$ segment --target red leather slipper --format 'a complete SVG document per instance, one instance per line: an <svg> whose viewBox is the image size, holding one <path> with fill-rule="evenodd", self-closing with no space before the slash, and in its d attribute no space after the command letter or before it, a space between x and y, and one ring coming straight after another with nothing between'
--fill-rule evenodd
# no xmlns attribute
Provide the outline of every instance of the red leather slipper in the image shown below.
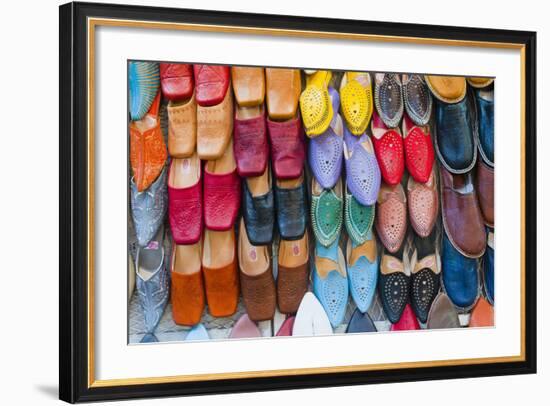
<svg viewBox="0 0 550 406"><path fill-rule="evenodd" d="M238 107L235 109L234 128L234 151L239 175L243 177L261 176L265 171L267 165L269 152L266 129L266 125L265 110L263 106L257 107Z"/></svg>
<svg viewBox="0 0 550 406"><path fill-rule="evenodd" d="M305 155L304 134L299 114L294 118L283 122L273 121L269 119L267 121L268 132L271 145L271 157L273 165L273 170L277 179L293 179L297 178L301 175L304 165Z"/></svg>
<svg viewBox="0 0 550 406"><path fill-rule="evenodd" d="M160 63L160 75L161 89L163 94L166 99L173 101L181 100L191 98L194 86L193 69L191 65L187 64L180 64Z"/></svg>
<svg viewBox="0 0 550 406"><path fill-rule="evenodd" d="M228 66L212 65L194 65L193 67L196 85L196 100L199 105L204 107L216 105L222 102L228 89L230 80L229 78L230 70Z"/></svg>
<svg viewBox="0 0 550 406"><path fill-rule="evenodd" d="M435 158L433 146L429 131L429 127L426 126L422 127L416 126L406 113L403 119L403 129L405 153L405 161L407 169L416 182L425 183L429 180Z"/></svg>
<svg viewBox="0 0 550 406"><path fill-rule="evenodd" d="M392 186L398 184L401 180L405 168L403 139L398 129L388 129L376 111L373 111L373 117L371 122L372 136L373 143L376 156L384 182Z"/></svg>
<svg viewBox="0 0 550 406"><path fill-rule="evenodd" d="M411 304L407 304L403 312L401 317L398 322L392 325L390 331L395 331L419 330L420 326L415 314L410 305Z"/></svg>
<svg viewBox="0 0 550 406"><path fill-rule="evenodd" d="M292 336L293 327L295 318L293 315L292 317L290 317L285 320L276 334L276 336Z"/></svg>

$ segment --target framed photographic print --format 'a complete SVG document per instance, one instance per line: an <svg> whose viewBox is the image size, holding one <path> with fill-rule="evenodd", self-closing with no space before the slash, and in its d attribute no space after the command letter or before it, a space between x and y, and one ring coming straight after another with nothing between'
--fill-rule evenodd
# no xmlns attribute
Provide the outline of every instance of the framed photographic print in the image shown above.
<svg viewBox="0 0 550 406"><path fill-rule="evenodd" d="M81 3L60 6L60 398L69 402L299 388L529 373L536 372L536 104L535 83L536 33L530 32Z"/></svg>

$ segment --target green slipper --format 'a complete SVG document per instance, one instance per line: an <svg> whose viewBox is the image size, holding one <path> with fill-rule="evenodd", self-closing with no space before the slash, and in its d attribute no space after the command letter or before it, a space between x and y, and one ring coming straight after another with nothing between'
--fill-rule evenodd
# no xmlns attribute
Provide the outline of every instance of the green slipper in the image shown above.
<svg viewBox="0 0 550 406"><path fill-rule="evenodd" d="M324 189L313 177L312 184L312 192L311 211L312 227L316 238L319 243L326 247L330 246L339 236L342 227L343 217L343 207L342 184L340 179L332 189Z"/></svg>
<svg viewBox="0 0 550 406"><path fill-rule="evenodd" d="M375 216L375 205L363 205L357 201L357 199L350 193L346 186L345 205L345 225L349 236L355 245L361 245L368 240L368 236L373 224Z"/></svg>

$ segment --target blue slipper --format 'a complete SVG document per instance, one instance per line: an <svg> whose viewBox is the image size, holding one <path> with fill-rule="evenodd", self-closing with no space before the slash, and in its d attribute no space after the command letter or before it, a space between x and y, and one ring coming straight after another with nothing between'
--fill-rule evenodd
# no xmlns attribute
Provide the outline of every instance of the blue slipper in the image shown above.
<svg viewBox="0 0 550 406"><path fill-rule="evenodd" d="M376 240L370 231L367 241L363 244L359 245L354 243L348 238L347 251L347 264L349 277L349 287L351 295L357 306L360 312L365 313L371 305L377 285L379 261L378 257Z"/></svg>
<svg viewBox="0 0 550 406"><path fill-rule="evenodd" d="M185 338L185 341L201 341L210 340L210 338L206 329L203 324L200 323L196 325L190 330Z"/></svg>
<svg viewBox="0 0 550 406"><path fill-rule="evenodd" d="M159 90L160 82L159 64L155 62L129 62L128 72L129 80L129 98L130 118L134 121L142 119L150 108Z"/></svg>
<svg viewBox="0 0 550 406"><path fill-rule="evenodd" d="M356 309L353 314L350 320L347 328L346 333L374 332L378 331L377 330L372 320L368 314L364 312L362 312L358 309Z"/></svg>

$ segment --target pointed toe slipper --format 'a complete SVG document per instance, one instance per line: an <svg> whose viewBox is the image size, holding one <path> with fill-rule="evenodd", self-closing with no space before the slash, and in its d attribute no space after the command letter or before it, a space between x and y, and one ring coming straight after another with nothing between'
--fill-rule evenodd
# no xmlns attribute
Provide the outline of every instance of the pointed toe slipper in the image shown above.
<svg viewBox="0 0 550 406"><path fill-rule="evenodd" d="M196 244L200 239L203 226L203 204L201 163L196 154L189 158L172 160L170 166L168 180L168 214L170 227L173 239L175 244Z"/></svg>
<svg viewBox="0 0 550 406"><path fill-rule="evenodd" d="M192 96L194 89L194 77L192 65L177 63L160 63L160 80L162 93L165 98L171 101L178 101L188 99Z"/></svg>
<svg viewBox="0 0 550 406"><path fill-rule="evenodd" d="M366 312L361 312L358 307L352 315L347 327L346 333L355 333L372 332L376 332L377 330L374 323L371 318Z"/></svg>
<svg viewBox="0 0 550 406"><path fill-rule="evenodd" d="M480 297L478 301L472 310L469 323L469 327L494 327L494 309L484 297Z"/></svg>
<svg viewBox="0 0 550 406"><path fill-rule="evenodd" d="M159 64L154 62L129 62L128 72L129 74L129 93L130 119L135 121L143 118L150 108L158 92L160 79Z"/></svg>
<svg viewBox="0 0 550 406"><path fill-rule="evenodd" d="M212 230L223 231L233 228L240 209L241 191L241 182L237 172L235 158L234 160L233 146L230 144L221 159L209 161L205 164L204 177L204 217L206 227Z"/></svg>
<svg viewBox="0 0 550 406"><path fill-rule="evenodd" d="M360 204L368 206L375 203L379 192L381 181L381 174L371 139L367 134L357 137L353 135L346 129L344 131L344 154L346 169L346 182L347 188Z"/></svg>
<svg viewBox="0 0 550 406"><path fill-rule="evenodd" d="M379 262L377 248L376 239L372 233L370 233L370 239L361 245L357 245L348 240L347 247L347 259L349 286L350 293L359 311L365 313L369 308L373 300L377 285Z"/></svg>
<svg viewBox="0 0 550 406"><path fill-rule="evenodd" d="M451 104L453 103L457 103L464 99L467 89L465 77L451 76L446 76L426 75L425 78L427 84L431 92L436 98L442 102Z"/></svg>
<svg viewBox="0 0 550 406"><path fill-rule="evenodd" d="M381 119L388 128L394 128L398 126L403 114L404 109L403 100L403 93L401 79L398 74L383 74L377 73L375 76L375 104L377 112Z"/></svg>
<svg viewBox="0 0 550 406"><path fill-rule="evenodd" d="M197 105L197 150L199 157L203 160L212 160L220 158L226 149L231 139L233 128L233 108L232 91L230 89L219 104L208 106Z"/></svg>
<svg viewBox="0 0 550 406"><path fill-rule="evenodd" d="M343 214L343 205L342 184L340 180L338 181L333 189L323 189L315 179L312 179L312 184L311 191L312 195L311 200L311 219L313 232L318 242L325 246L330 246L339 237L342 226Z"/></svg>
<svg viewBox="0 0 550 406"><path fill-rule="evenodd" d="M328 129L333 117L334 112L328 89L328 85L333 74L329 71L319 71L314 74L309 76L308 75L306 89L300 94L300 108L304 127L306 135L310 137L315 137L321 135Z"/></svg>
<svg viewBox="0 0 550 406"><path fill-rule="evenodd" d="M378 236L386 249L391 253L397 252L402 245L407 231L407 206L406 197L403 188L400 183L396 186L390 186L383 184L380 190L377 206L377 214L375 219L375 223Z"/></svg>
<svg viewBox="0 0 550 406"><path fill-rule="evenodd" d="M440 329L461 328L457 311L447 295L443 292L440 292L432 303L428 316L427 323L427 329Z"/></svg>
<svg viewBox="0 0 550 406"><path fill-rule="evenodd" d="M410 221L413 228L418 235L422 237L427 237L432 231L436 223L439 211L439 201L437 181L437 177L434 169L427 183L418 183L410 176L407 185L407 201Z"/></svg>
<svg viewBox="0 0 550 406"><path fill-rule="evenodd" d="M210 338L208 332L203 324L198 324L192 328L187 334L185 338L185 341L205 341L210 340Z"/></svg>
<svg viewBox="0 0 550 406"><path fill-rule="evenodd" d="M164 168L167 157L167 150L161 128L159 116L160 98L160 93L158 93L146 115L140 120L131 122L129 126L130 138L130 162L132 169L132 175L138 191L141 192L149 188L158 177Z"/></svg>
<svg viewBox="0 0 550 406"><path fill-rule="evenodd" d="M317 298L322 305L334 329L343 322L348 301L349 293L348 275L347 275L345 259L337 240L329 248L325 247L317 242L315 249L315 258L313 266L313 290Z"/></svg>
<svg viewBox="0 0 550 406"><path fill-rule="evenodd" d="M407 304L399 320L391 326L390 331L402 331L419 330L420 326L418 321L410 305Z"/></svg>
<svg viewBox="0 0 550 406"><path fill-rule="evenodd" d="M303 297L295 317L293 328L293 336L312 336L333 335L333 330L331 324L323 307L312 292L308 292Z"/></svg>
<svg viewBox="0 0 550 406"><path fill-rule="evenodd" d="M409 302L410 290L410 277L404 264L402 258L402 249L399 257L386 253L383 254L380 267L380 274L378 280L378 290L384 312L391 323L393 324L398 322L406 306Z"/></svg>
<svg viewBox="0 0 550 406"><path fill-rule="evenodd" d="M406 168L415 181L422 183L427 182L431 174L435 158L434 150L428 127L420 127L415 125L406 113L403 119L403 130Z"/></svg>
<svg viewBox="0 0 550 406"><path fill-rule="evenodd" d="M219 105L227 96L230 80L230 67L219 65L206 65L196 64L193 65L195 84L196 100L199 106L204 107ZM231 105L232 103L232 96L231 98Z"/></svg>
<svg viewBox="0 0 550 406"><path fill-rule="evenodd" d="M261 105L263 103L265 96L265 79L264 68L258 67L231 67L231 79L236 101L240 107L252 107Z"/></svg>
<svg viewBox="0 0 550 406"><path fill-rule="evenodd" d="M341 82L340 90L342 114L347 127L352 134L359 136L365 132L371 119L373 108L373 102L371 76L368 72L346 72Z"/></svg>
<svg viewBox="0 0 550 406"><path fill-rule="evenodd" d="M415 248L411 262L411 305L417 317L422 323L426 323L431 306L440 289L440 268L436 251L435 231L427 238L421 238L416 235L414 240Z"/></svg>
<svg viewBox="0 0 550 406"><path fill-rule="evenodd" d="M253 107L237 107L235 111L234 128L234 132L233 136L235 157L237 162L237 168L238 172L241 177L250 177L262 175L267 167L269 151L267 137L265 110L263 105Z"/></svg>
<svg viewBox="0 0 550 406"><path fill-rule="evenodd" d="M280 312L286 314L291 314L297 311L301 301L307 291L309 282L309 249L308 234L305 233L302 239L293 241L280 240L279 246L278 257L277 294L277 301Z"/></svg>
<svg viewBox="0 0 550 406"><path fill-rule="evenodd" d="M399 128L388 129L383 121L375 111L371 123L372 139L377 160L380 170L384 182L390 185L396 185L401 181L405 167L405 151L402 137Z"/></svg>
<svg viewBox="0 0 550 406"><path fill-rule="evenodd" d="M287 336L292 336L293 334L293 329L295 318L294 316L290 317L289 317L284 321L276 334L276 336L282 337Z"/></svg>
<svg viewBox="0 0 550 406"><path fill-rule="evenodd" d="M297 69L265 68L266 82L266 97L269 119L276 121L282 121L289 120L295 117L297 110L302 86L300 70Z"/></svg>
<svg viewBox="0 0 550 406"><path fill-rule="evenodd" d="M144 335L140 341L140 343L155 343L159 341L157 337L152 333L148 333Z"/></svg>
<svg viewBox="0 0 550 406"><path fill-rule="evenodd" d="M237 321L233 327L230 334L229 338L233 339L246 338L258 338L262 337L261 332L256 324L249 318L247 314L243 314Z"/></svg>
<svg viewBox="0 0 550 406"><path fill-rule="evenodd" d="M196 151L197 133L197 107L194 92L190 99L180 102L169 102L167 107L168 121L168 150L171 157L178 158L185 158L190 156Z"/></svg>
<svg viewBox="0 0 550 406"><path fill-rule="evenodd" d="M424 126L428 124L431 116L433 103L431 94L423 76L421 75L403 75L403 94L405 110L415 124L420 126Z"/></svg>

